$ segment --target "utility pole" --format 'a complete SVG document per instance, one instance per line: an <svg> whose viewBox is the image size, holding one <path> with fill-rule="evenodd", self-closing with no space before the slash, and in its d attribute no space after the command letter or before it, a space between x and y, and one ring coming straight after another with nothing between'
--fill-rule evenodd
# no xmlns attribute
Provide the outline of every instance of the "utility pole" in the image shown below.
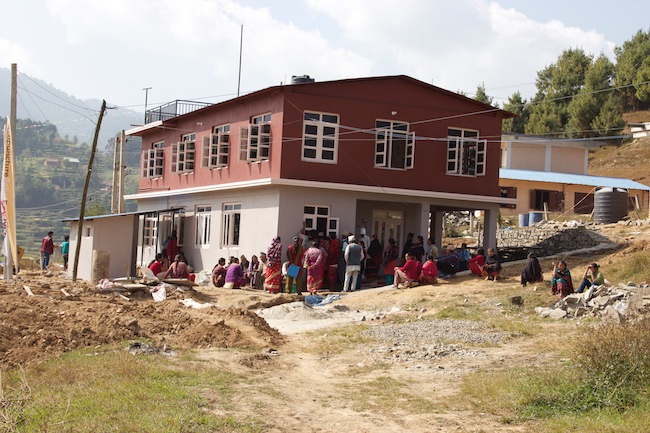
<svg viewBox="0 0 650 433"><path fill-rule="evenodd" d="M114 155L113 176L111 200L111 214L118 213L118 175L120 167L119 154L119 138L115 136L114 145Z"/></svg>
<svg viewBox="0 0 650 433"><path fill-rule="evenodd" d="M76 283L77 277L78 265L82 239L85 207L90 178L92 171L94 159L96 151L99 132L106 108L106 101L103 99L94 135L88 166L80 207L80 215L78 225L76 248L73 267L72 277L72 281Z"/></svg>
<svg viewBox="0 0 650 433"><path fill-rule="evenodd" d="M9 116L10 122L10 133L12 142L11 146L15 149L17 112L17 64L13 63L11 65L11 81L10 104L10 112ZM13 250L10 246L10 242L5 241L6 251L6 256L4 272L5 280L7 281L11 281L13 272L14 262L17 270L18 268L17 257L13 257ZM9 225L7 225L7 231L4 236L9 236ZM3 183L8 179L2 179ZM5 161L5 165L9 162Z"/></svg>
<svg viewBox="0 0 650 433"><path fill-rule="evenodd" d="M145 105L144 109L145 113L145 117L144 124L146 124L148 123L147 116L148 96L148 91L153 88L151 87L147 87L142 89L145 90Z"/></svg>
<svg viewBox="0 0 650 433"><path fill-rule="evenodd" d="M118 213L124 213L124 194L125 174L125 170L126 166L124 161L125 159L124 155L125 151L126 138L125 134L125 130L122 130L120 136L120 151L119 184L118 209Z"/></svg>

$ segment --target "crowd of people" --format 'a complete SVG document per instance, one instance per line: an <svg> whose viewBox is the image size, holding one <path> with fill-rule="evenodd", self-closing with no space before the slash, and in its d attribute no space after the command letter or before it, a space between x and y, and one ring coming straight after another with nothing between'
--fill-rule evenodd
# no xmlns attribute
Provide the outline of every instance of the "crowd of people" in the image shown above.
<svg viewBox="0 0 650 433"><path fill-rule="evenodd" d="M363 280L378 281L379 285L392 284L398 288L406 288L421 284L436 284L439 278L452 278L457 272L471 269L486 279L496 280L501 267L494 249L489 249L487 259L477 259L470 252L464 242L459 249L451 246L439 250L432 239L427 239L425 246L423 237L409 233L402 249L397 246L395 239L390 238L384 248L376 235L369 236L362 226L358 234L343 232L340 238L325 235L314 230L306 230L304 226L285 250L279 236L273 239L267 250L252 256L250 262L244 255L240 257L220 258L212 271L212 282L216 287L237 288L246 286L274 293L304 293L315 294L325 288L334 291L350 292L360 289Z"/></svg>
<svg viewBox="0 0 650 433"><path fill-rule="evenodd" d="M316 293L325 288L334 291L350 292L360 289L363 279L374 280L399 289L404 289L422 284L437 284L438 278L447 279L454 277L457 272L469 270L472 274L491 281L498 281L502 266L495 248L488 248L487 255L481 247L473 255L464 242L458 249L451 245L439 249L430 237L424 246L424 238L409 232L401 251L393 238L388 239L387 247L382 246L376 235L368 236L364 228L360 228L358 236L352 233L343 232L340 239L333 235L328 237L314 230L306 231L304 226L285 251L279 236L274 238L268 248L248 260L244 254L239 257L220 258L212 270L211 281L217 287L237 289L245 286L274 293ZM176 236L173 232L164 248L164 253L159 253L149 266L152 272L160 278L187 278L194 281L194 276L175 240ZM592 286L604 284L604 277L596 263L590 264L584 272L578 290L574 289L570 271L565 260L553 264L552 293L562 297L575 292L580 293ZM520 281L522 286L543 281L543 270L536 256L531 253L522 272ZM169 266L164 270L164 260L169 260Z"/></svg>

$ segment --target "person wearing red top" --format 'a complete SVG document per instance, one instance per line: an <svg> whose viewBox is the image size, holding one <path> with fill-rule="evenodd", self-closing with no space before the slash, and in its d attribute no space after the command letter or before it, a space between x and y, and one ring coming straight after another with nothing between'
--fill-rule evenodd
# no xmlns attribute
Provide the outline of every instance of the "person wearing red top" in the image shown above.
<svg viewBox="0 0 650 433"><path fill-rule="evenodd" d="M406 259L407 259L405 265L400 268L395 268L393 286L399 288L408 288L414 280L418 278L419 274L419 270L418 263L414 256L408 253L407 252Z"/></svg>
<svg viewBox="0 0 650 433"><path fill-rule="evenodd" d="M155 259L150 263L149 268L152 272L154 276L158 277L158 276L162 271L164 257L162 253L157 253Z"/></svg>
<svg viewBox="0 0 650 433"><path fill-rule="evenodd" d="M432 284L437 283L438 273L437 266L435 262L435 258L431 255L427 256L427 260L423 266L420 274L419 279L422 284Z"/></svg>
<svg viewBox="0 0 650 433"><path fill-rule="evenodd" d="M47 236L42 239L41 257L42 259L42 270L46 270L49 263L50 257L54 252L55 246L53 240L53 231L48 231Z"/></svg>
<svg viewBox="0 0 650 433"><path fill-rule="evenodd" d="M468 264L469 268L473 274L483 277L487 276L487 272L485 270L485 258L483 249L479 249L476 255L468 260Z"/></svg>

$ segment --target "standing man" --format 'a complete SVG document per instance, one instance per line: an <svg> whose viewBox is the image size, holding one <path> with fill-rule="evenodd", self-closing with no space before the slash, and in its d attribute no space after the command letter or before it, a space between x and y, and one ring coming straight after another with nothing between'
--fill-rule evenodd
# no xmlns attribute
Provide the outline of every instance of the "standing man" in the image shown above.
<svg viewBox="0 0 650 433"><path fill-rule="evenodd" d="M47 266L49 265L50 256L54 253L55 246L53 240L53 231L49 231L46 237L43 238L42 243L41 252L42 266L42 270L47 270Z"/></svg>
<svg viewBox="0 0 650 433"><path fill-rule="evenodd" d="M61 250L64 262L64 269L66 272L68 268L69 250L69 237L70 236L66 235L64 237L64 241L61 245Z"/></svg>
<svg viewBox="0 0 650 433"><path fill-rule="evenodd" d="M346 266L345 278L343 286L343 291L346 292L355 290L357 286L357 280L361 267L361 263L364 258L362 247L357 242L353 234L348 239L348 244L345 249L344 256L347 265Z"/></svg>

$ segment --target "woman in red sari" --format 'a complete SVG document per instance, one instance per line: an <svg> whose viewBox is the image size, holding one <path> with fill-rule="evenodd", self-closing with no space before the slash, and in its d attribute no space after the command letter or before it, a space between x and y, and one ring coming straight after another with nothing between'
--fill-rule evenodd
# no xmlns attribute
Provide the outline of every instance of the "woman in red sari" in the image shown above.
<svg viewBox="0 0 650 433"><path fill-rule="evenodd" d="M484 254L484 249L479 249L476 255L468 260L468 266L472 273L481 277L487 277L487 272L485 269L485 264L486 260Z"/></svg>
<svg viewBox="0 0 650 433"><path fill-rule="evenodd" d="M278 293L281 291L282 273L282 246L280 237L276 236L273 240L267 252L267 263L264 287L271 293Z"/></svg>
<svg viewBox="0 0 650 433"><path fill-rule="evenodd" d="M323 287L323 279L325 264L322 251L320 249L317 241L312 241L309 249L305 252L303 267L307 269L307 290L312 294L316 294Z"/></svg>

